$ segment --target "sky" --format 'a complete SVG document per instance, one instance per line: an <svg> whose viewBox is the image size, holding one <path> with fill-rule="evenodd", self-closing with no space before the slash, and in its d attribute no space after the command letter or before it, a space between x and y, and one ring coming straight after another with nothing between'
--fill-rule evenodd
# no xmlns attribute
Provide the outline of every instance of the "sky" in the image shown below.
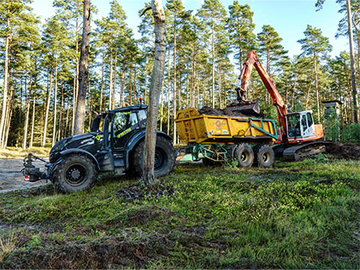
<svg viewBox="0 0 360 270"><path fill-rule="evenodd" d="M343 51L349 51L348 39L345 37L335 38L338 26L338 22L343 18L344 14L338 14L340 7L335 0L327 0L322 10L316 12L315 4L316 0L239 0L240 5L249 4L254 13L253 20L256 26L255 33L260 33L263 25L268 24L275 28L283 40L282 43L285 49L289 51L289 56L297 55L301 53L301 46L297 41L304 38L304 33L308 24L322 30L323 36L328 37L333 47L331 54L333 57L338 55ZM127 16L127 24L133 29L136 39L140 37L137 32L140 21L138 12L148 0L117 0L122 6ZM33 12L40 17L42 21L55 14L52 5L52 0L33 0ZM110 4L111 0L92 0L92 4L96 6L99 12L94 17L97 19L108 15L110 11ZM195 11L201 7L203 0L182 0L186 9ZM228 11L228 6L232 4L234 0L219 0ZM167 0L162 0L164 7Z"/></svg>

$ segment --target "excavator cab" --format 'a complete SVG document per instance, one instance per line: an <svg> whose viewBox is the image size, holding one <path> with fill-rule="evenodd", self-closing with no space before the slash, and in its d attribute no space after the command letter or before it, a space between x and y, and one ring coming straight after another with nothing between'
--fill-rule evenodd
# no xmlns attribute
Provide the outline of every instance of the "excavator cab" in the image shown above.
<svg viewBox="0 0 360 270"><path fill-rule="evenodd" d="M316 138L316 126L313 119L312 112L311 110L306 110L308 111L304 111L293 113L287 114L286 117L287 130L288 134L288 140L290 144L292 142L297 143L302 141L313 140L315 136Z"/></svg>

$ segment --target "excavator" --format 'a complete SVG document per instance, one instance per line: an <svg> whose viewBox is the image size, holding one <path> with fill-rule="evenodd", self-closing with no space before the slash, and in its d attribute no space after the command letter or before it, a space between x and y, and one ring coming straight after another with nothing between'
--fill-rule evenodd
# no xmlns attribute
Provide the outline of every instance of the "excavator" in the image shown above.
<svg viewBox="0 0 360 270"><path fill-rule="evenodd" d="M237 102L227 106L228 110L239 112L245 114L260 115L260 108L258 102L254 102L247 100L247 91L253 68L254 66L264 85L271 97L273 104L277 110L278 120L280 128L278 132L279 136L273 147L274 152L279 156L283 156L287 160L292 160L297 161L326 151L326 142L322 141L324 137L323 128L321 124L315 124L313 118L312 110L308 110L291 113L287 113L287 107L275 85L259 61L257 56L256 51L250 51L244 63L240 76L240 85L236 88L237 96Z"/></svg>

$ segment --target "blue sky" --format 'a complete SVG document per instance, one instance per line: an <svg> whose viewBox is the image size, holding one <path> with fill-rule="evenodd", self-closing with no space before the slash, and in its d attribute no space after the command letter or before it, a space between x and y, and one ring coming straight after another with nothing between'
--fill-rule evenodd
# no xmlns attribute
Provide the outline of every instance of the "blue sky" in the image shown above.
<svg viewBox="0 0 360 270"><path fill-rule="evenodd" d="M304 38L304 32L308 24L321 29L324 36L328 37L333 47L332 56L336 56L342 51L349 51L348 41L346 37L335 38L339 20L344 16L338 13L339 7L335 0L327 0L322 10L316 12L315 5L316 0L239 0L239 4L249 4L254 14L253 20L256 26L255 33L261 32L262 25L267 24L273 26L283 40L282 44L289 53L290 56L301 53L301 47L297 40ZM139 21L138 12L148 0L118 0L127 14L128 24L136 34ZM54 14L51 0L34 0L33 4L34 12L44 20ZM99 11L95 18L107 16L110 10L109 0L92 0L92 4L96 6ZM198 10L201 6L204 0L183 0L184 5L187 10ZM220 0L226 9L233 3L233 0ZM162 0L164 6L167 0ZM139 37L137 34L134 36Z"/></svg>

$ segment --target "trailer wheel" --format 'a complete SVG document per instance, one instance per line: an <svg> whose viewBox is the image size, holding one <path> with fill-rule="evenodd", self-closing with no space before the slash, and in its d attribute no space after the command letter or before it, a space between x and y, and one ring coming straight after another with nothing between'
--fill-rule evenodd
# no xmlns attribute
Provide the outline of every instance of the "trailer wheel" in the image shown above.
<svg viewBox="0 0 360 270"><path fill-rule="evenodd" d="M258 167L263 168L269 168L274 164L275 158L275 154L272 148L268 145L261 145L255 148L255 163Z"/></svg>
<svg viewBox="0 0 360 270"><path fill-rule="evenodd" d="M249 167L253 164L254 160L254 153L252 149L252 147L245 143L242 143L237 146L235 153L235 157L238 161L238 166L241 167Z"/></svg>
<svg viewBox="0 0 360 270"><path fill-rule="evenodd" d="M97 171L94 163L89 157L82 155L76 154L63 157L64 161L59 164L53 175L53 182L57 189L63 192L68 193L75 192L91 188L93 185L97 177Z"/></svg>
<svg viewBox="0 0 360 270"><path fill-rule="evenodd" d="M154 177L160 177L168 174L174 169L175 161L175 150L171 143L165 138L158 135L156 143L155 157L154 170ZM131 161L133 173L137 176L141 177L143 173L144 153L144 147L145 143L143 139L135 148L131 156Z"/></svg>

